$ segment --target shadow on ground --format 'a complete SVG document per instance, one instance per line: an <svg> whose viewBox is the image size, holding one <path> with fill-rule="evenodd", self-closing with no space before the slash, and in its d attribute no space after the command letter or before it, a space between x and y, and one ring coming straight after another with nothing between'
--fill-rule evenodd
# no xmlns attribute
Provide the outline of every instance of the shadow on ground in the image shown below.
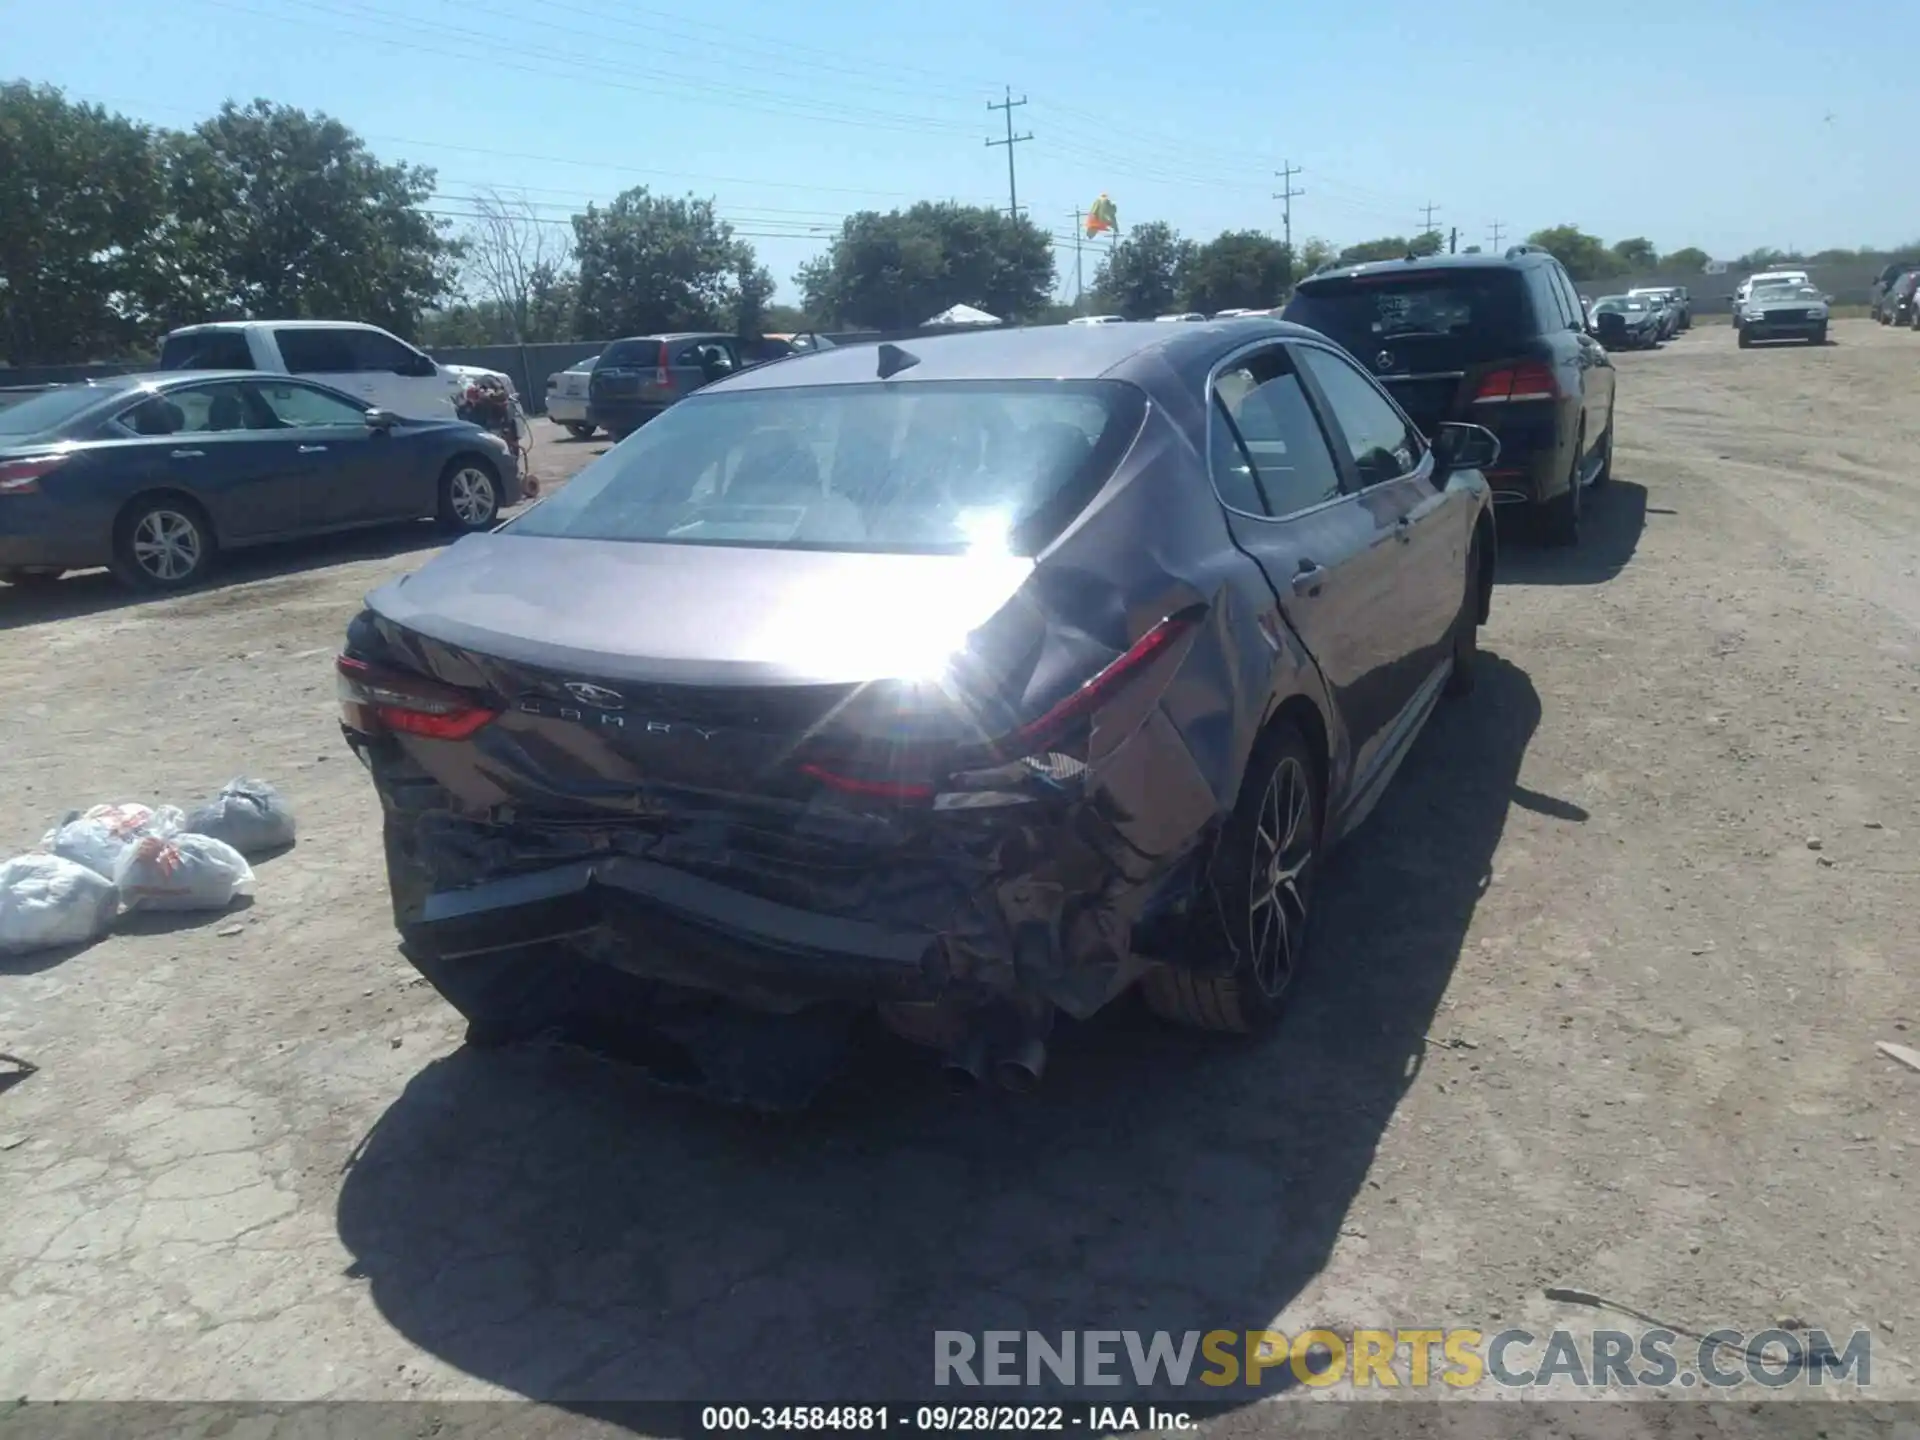
<svg viewBox="0 0 1920 1440"><path fill-rule="evenodd" d="M1609 484L1584 492L1580 543L1570 548L1546 546L1525 531L1525 515L1516 509L1502 513L1497 582L1502 585L1585 585L1605 583L1619 574L1633 558L1646 524L1648 496L1645 486L1615 477Z"/></svg>
<svg viewBox="0 0 1920 1440"><path fill-rule="evenodd" d="M1335 858L1324 880L1320 948L1282 1031L1260 1045L1170 1030L1127 1003L1061 1036L1041 1090L1031 1097L943 1095L928 1054L877 1039L862 1046L849 1076L807 1115L772 1122L663 1094L621 1069L561 1050L455 1054L418 1073L350 1159L338 1208L338 1229L384 1316L410 1341L465 1372L518 1393L609 1416L609 1402L653 1398L913 1399L931 1394L935 1330L1262 1329L1323 1268L1388 1121L1422 1062L1425 1037L1483 892L1541 704L1526 674L1486 653L1476 694L1441 708L1372 821ZM1095 1399L1153 1398L1129 1384ZM1189 1396L1250 1398L1191 1384Z"/></svg>
<svg viewBox="0 0 1920 1440"><path fill-rule="evenodd" d="M333 536L259 546L222 554L207 582L190 591L161 594L134 592L123 587L104 569L73 573L59 580L20 585L0 585L0 631L59 621L162 600L175 601L185 596L206 596L268 578L296 576L338 565L415 553L447 545L453 538L429 520L347 532Z"/></svg>

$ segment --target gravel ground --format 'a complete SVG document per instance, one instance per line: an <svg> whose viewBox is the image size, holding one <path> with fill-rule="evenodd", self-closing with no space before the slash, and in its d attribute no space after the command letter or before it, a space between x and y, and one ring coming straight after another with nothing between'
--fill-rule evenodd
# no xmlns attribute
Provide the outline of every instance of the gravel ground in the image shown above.
<svg viewBox="0 0 1920 1440"><path fill-rule="evenodd" d="M1126 1007L1066 1035L1037 1096L948 1100L925 1063L877 1040L816 1111L775 1125L654 1091L625 1070L564 1052L463 1053L455 1019L398 959L384 897L373 792L337 738L329 658L361 593L430 554L432 531L408 529L246 560L201 594L130 605L100 576L70 578L46 598L0 591L0 846L27 847L63 808L128 798L191 803L239 771L279 782L300 814L299 848L263 865L251 908L210 920L130 925L82 955L0 962L0 1047L41 1067L0 1094L0 1394L45 1399L908 1397L928 1389L934 1329L1593 1326L1545 1287L1577 1286L1685 1328L1763 1329L1782 1319L1874 1335L1874 1390L1919 1395L1920 1258L1911 1242L1920 1156L1920 1077L1875 1053L1876 1039L1920 1045L1914 878L1920 871L1920 607L1915 336L1845 321L1831 347L1737 351L1724 329L1621 358L1617 472L1577 553L1508 547L1477 694L1437 716L1377 814L1329 872L1325 942L1284 1031L1258 1048L1168 1032ZM605 444L564 441L543 422L537 467L556 480Z"/></svg>

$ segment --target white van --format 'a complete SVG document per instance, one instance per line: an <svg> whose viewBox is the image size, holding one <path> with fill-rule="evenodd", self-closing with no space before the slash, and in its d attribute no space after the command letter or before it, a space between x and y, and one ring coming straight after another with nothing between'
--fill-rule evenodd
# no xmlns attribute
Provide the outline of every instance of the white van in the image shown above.
<svg viewBox="0 0 1920 1440"><path fill-rule="evenodd" d="M403 418L451 419L465 387L484 376L495 376L512 387L507 375L477 367L442 364L381 328L356 322L289 320L222 322L183 327L168 334L161 343L160 370L248 370L296 375L333 386Z"/></svg>

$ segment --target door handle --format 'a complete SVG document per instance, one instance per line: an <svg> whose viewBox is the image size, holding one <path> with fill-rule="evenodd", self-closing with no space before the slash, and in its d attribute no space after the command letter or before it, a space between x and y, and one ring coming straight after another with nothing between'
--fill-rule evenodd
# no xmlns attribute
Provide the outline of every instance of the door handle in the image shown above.
<svg viewBox="0 0 1920 1440"><path fill-rule="evenodd" d="M303 454L322 453L328 448L324 445L302 445L298 447L298 453Z"/></svg>
<svg viewBox="0 0 1920 1440"><path fill-rule="evenodd" d="M178 459L197 458L204 458L205 451L197 449L177 449L170 452L170 458Z"/></svg>
<svg viewBox="0 0 1920 1440"><path fill-rule="evenodd" d="M1311 597L1319 594L1326 577L1326 572L1324 568L1310 561L1302 561L1300 568L1291 580L1291 588L1296 595Z"/></svg>

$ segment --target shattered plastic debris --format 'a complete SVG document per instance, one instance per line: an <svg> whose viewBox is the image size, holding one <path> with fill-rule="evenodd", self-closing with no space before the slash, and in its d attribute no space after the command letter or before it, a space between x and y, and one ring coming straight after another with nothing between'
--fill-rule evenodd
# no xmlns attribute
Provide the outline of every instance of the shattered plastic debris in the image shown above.
<svg viewBox="0 0 1920 1440"><path fill-rule="evenodd" d="M169 837L182 830L185 817L177 807L163 805L156 809L136 802L97 805L81 814L72 813L43 836L37 849L81 865L111 881L124 852L141 838L150 836Z"/></svg>
<svg viewBox="0 0 1920 1440"><path fill-rule="evenodd" d="M20 954L48 948L91 943L105 933L119 909L115 885L89 867L55 854L32 852L0 865L0 954Z"/></svg>
<svg viewBox="0 0 1920 1440"><path fill-rule="evenodd" d="M293 845L296 832L295 818L284 797L268 782L240 776L227 783L213 800L198 807L185 817L184 830L223 841L245 856L252 857Z"/></svg>
<svg viewBox="0 0 1920 1440"><path fill-rule="evenodd" d="M115 877L125 908L176 911L224 909L238 895L252 894L254 874L244 855L223 841L202 834L182 833L169 838L149 835L122 853Z"/></svg>

